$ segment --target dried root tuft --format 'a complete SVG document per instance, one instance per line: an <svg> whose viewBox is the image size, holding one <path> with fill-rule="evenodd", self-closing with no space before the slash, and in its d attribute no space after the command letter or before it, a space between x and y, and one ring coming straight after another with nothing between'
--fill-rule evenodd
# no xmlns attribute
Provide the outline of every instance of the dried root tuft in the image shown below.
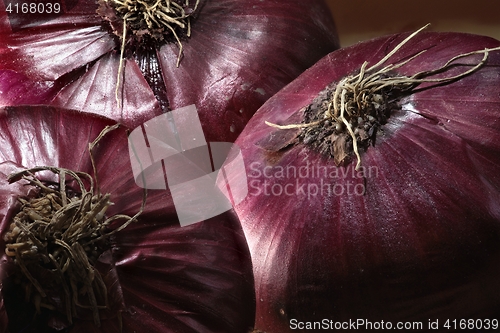
<svg viewBox="0 0 500 333"><path fill-rule="evenodd" d="M422 51L410 58L395 64L389 64L382 67L401 47L407 43L417 34L428 26L428 25L411 34L375 65L368 67L368 63L364 62L358 73L344 78L333 88L326 92L329 102L318 105L323 111L306 118L304 122L300 124L280 125L266 122L267 125L280 129L301 129L300 139L306 144L311 144L319 150L335 159L336 164L341 164L352 152L357 156L356 171L360 167L361 159L359 146L367 147L375 141L376 133L386 122L394 108L394 103L398 97L409 93L422 83L434 83L439 84L451 82L466 76L476 71L485 64L490 52L500 50L500 48L485 49L458 55L452 58L439 68L429 71L422 71L411 76L395 75L394 71L416 58L427 50ZM476 54L483 54L481 61L466 71L454 76L442 78L430 78L435 74L444 72L452 67L455 60ZM309 110L315 107L309 106Z"/></svg>
<svg viewBox="0 0 500 333"><path fill-rule="evenodd" d="M153 40L160 41L165 40L168 36L173 37L179 49L176 66L179 67L183 51L183 45L179 34L182 32L186 37L191 37L191 19L199 4L199 0L191 7L188 0L179 1L165 0L103 0L109 6L113 7L118 19L122 20L122 32L117 35L121 38L120 59L115 95L118 106L120 108L119 88L120 90L120 81L123 71L123 61L125 48L127 41L127 36L142 41L145 35L150 36Z"/></svg>
<svg viewBox="0 0 500 333"><path fill-rule="evenodd" d="M95 325L100 326L99 309L109 309L107 287L95 265L99 257L109 246L108 237L123 229L136 220L143 211L145 197L140 211L135 216L119 215L106 217L106 209L112 205L109 194L101 194L97 183L97 178L83 172L78 172L59 167L40 166L9 175L9 183L23 180L36 189L35 194L25 198L18 198L22 206L10 225L10 230L3 236L6 243L5 251L20 269L20 280L25 284L26 298L33 301L38 313L42 306L54 310L57 306L43 286L46 281L39 277L53 277L57 281L49 281L62 287L63 294L56 297L64 304L65 314L70 324L77 315L77 308L91 309ZM36 174L49 171L58 176L59 183L47 183L40 179ZM95 165L91 151L106 133L118 127L106 127L96 140L88 146L95 174ZM124 221L119 227L109 231L109 225L118 220Z"/></svg>

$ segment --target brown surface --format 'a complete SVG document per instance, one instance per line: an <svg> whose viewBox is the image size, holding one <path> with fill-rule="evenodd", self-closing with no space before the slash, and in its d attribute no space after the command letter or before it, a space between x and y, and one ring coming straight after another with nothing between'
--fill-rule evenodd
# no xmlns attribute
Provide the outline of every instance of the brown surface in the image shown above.
<svg viewBox="0 0 500 333"><path fill-rule="evenodd" d="M339 33L342 46L346 46L360 41L379 36L398 32L415 30L428 23L432 23L428 30L441 31L451 31L466 32L490 36L500 40L500 0L402 0L326 0L331 9L335 19Z"/></svg>

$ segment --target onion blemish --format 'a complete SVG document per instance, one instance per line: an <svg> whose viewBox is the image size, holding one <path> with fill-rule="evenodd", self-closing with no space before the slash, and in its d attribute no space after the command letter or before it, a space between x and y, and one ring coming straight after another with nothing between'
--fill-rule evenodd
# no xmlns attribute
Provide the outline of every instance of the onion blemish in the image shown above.
<svg viewBox="0 0 500 333"><path fill-rule="evenodd" d="M21 208L13 218L9 230L4 237L6 244L5 253L14 261L16 268L14 275L25 291L25 299L34 303L37 314L42 307L55 311L63 312L69 324L73 323L73 318L77 318L82 309L90 309L95 326L100 326L99 309L109 309L108 290L101 275L95 266L101 254L110 249L109 237L123 229L136 220L143 211L145 203L145 195L140 211L132 217L120 214L107 217L105 213L108 207L113 204L110 200L111 194L102 194L99 188L97 177L84 173L56 167L40 166L12 174L8 178L9 183L23 180L33 187L25 198L18 198ZM91 150L106 133L119 127L115 125L104 129L94 142L89 144L89 152L94 174L96 170ZM59 183L48 183L36 174L50 172L59 178ZM110 231L110 226L118 220L124 221Z"/></svg>
<svg viewBox="0 0 500 333"><path fill-rule="evenodd" d="M417 86L423 83L443 84L452 82L468 75L476 71L484 65L488 57L489 52L500 50L500 47L475 51L458 55L450 59L442 66L433 70L419 72L411 76L395 74L395 70L403 66L422 54L427 50L422 50L415 55L398 63L384 65L397 51L417 34L428 26L428 24L408 36L375 65L368 67L368 62L364 62L357 73L344 77L338 84L333 83L323 90L313 102L304 109L304 121L299 124L279 125L265 121L267 125L280 129L302 129L297 136L298 141L310 146L314 149L333 159L337 165L344 163L353 152L357 156L356 171L361 166L360 148L366 149L370 145L374 144L378 132L387 121L393 111L399 108L398 101L401 97L413 94ZM457 75L441 78L431 78L431 76L447 71L455 65L454 61L476 54L483 54L483 58L471 68Z"/></svg>

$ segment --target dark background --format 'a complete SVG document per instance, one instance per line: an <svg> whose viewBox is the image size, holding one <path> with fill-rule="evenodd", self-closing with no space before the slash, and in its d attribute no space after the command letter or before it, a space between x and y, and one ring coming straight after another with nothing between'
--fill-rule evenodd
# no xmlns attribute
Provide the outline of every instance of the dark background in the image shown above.
<svg viewBox="0 0 500 333"><path fill-rule="evenodd" d="M406 31L413 31L428 23L432 23L428 30L466 32L490 36L500 40L500 0L372 0L326 0L332 11L336 22L342 46L347 46L363 40L383 35Z"/></svg>

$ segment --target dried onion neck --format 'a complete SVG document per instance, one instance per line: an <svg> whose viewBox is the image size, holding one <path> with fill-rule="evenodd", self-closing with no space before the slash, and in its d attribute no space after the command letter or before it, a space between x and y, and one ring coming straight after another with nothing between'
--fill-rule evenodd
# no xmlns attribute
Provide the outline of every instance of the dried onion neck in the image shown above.
<svg viewBox="0 0 500 333"><path fill-rule="evenodd" d="M11 174L8 179L10 183L24 180L36 188L36 194L25 198L19 198L21 209L14 217L9 230L4 237L6 244L6 253L20 269L18 274L25 287L27 300L32 300L39 314L41 306L56 311L56 305L48 299L49 293L44 289L43 282L34 276L50 276L55 277L57 284L62 286L63 294L57 296L64 305L66 318L70 324L77 315L77 308L91 309L95 325L100 326L99 309L109 308L107 287L95 265L100 255L109 248L109 236L123 229L136 220L143 211L145 203L145 195L140 211L132 217L120 214L106 217L105 212L112 204L109 193L101 195L96 176L57 167L41 166ZM49 184L37 177L36 173L50 171L59 177L59 184ZM104 129L98 137L88 146L94 174L96 170L91 151L105 134L117 128L117 125ZM108 227L117 220L124 220L120 226L110 231ZM77 185L77 191L69 187L69 183ZM85 295L89 298L86 302L79 299Z"/></svg>
<svg viewBox="0 0 500 333"><path fill-rule="evenodd" d="M114 33L121 39L120 54L120 58L115 95L118 106L120 108L119 88L124 64L123 62L126 44L132 42L143 43L145 36L156 42L162 42L172 40L176 43L179 48L176 66L179 66L183 51L183 47L180 35L191 37L191 20L193 13L197 10L200 0L196 0L194 6L190 6L189 0L174 1L172 0L101 0L98 12L105 19L111 22L115 29ZM116 21L121 21L121 32L117 30ZM113 14L110 14L110 7Z"/></svg>

